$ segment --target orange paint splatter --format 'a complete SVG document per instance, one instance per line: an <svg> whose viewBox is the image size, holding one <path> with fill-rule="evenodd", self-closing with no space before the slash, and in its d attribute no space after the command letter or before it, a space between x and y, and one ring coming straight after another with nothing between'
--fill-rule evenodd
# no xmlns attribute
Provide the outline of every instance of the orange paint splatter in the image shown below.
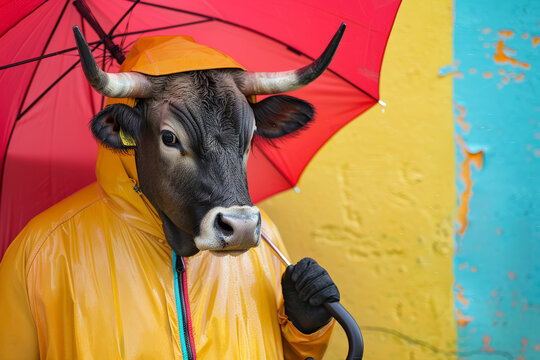
<svg viewBox="0 0 540 360"><path fill-rule="evenodd" d="M472 69L469 69L469 73L472 74L474 74L478 71L474 68L470 68Z"/></svg>
<svg viewBox="0 0 540 360"><path fill-rule="evenodd" d="M529 38L529 34L525 33L523 33L521 37L524 39L525 39Z"/></svg>
<svg viewBox="0 0 540 360"><path fill-rule="evenodd" d="M534 36L533 38L532 36L531 42L532 40L533 47L535 47L536 48L540 42L540 36Z"/></svg>
<svg viewBox="0 0 540 360"><path fill-rule="evenodd" d="M506 70L501 68L501 69L498 70L498 73L502 75L504 75L506 72Z"/></svg>
<svg viewBox="0 0 540 360"><path fill-rule="evenodd" d="M526 338L522 338L521 341L522 346L521 351L522 353L526 352L528 344L528 339Z"/></svg>
<svg viewBox="0 0 540 360"><path fill-rule="evenodd" d="M514 280L516 276L517 275L513 272L508 272L508 274L507 275L510 280Z"/></svg>
<svg viewBox="0 0 540 360"><path fill-rule="evenodd" d="M518 303L517 305L517 301L512 301L511 306L513 307L517 307Z"/></svg>
<svg viewBox="0 0 540 360"><path fill-rule="evenodd" d="M468 263L462 263L464 264L460 264L458 267L459 270L462 270L468 267L469 266Z"/></svg>
<svg viewBox="0 0 540 360"><path fill-rule="evenodd" d="M496 51L493 57L495 62L501 64L505 64L510 63L513 67L520 66L526 69L530 69L530 64L523 62L518 61L516 58L507 55L504 51L515 53L515 50L505 46L504 42L505 41L501 40L497 42Z"/></svg>
<svg viewBox="0 0 540 360"><path fill-rule="evenodd" d="M458 285L456 285L456 289L457 288L459 292L456 294L456 298L460 301L463 306L468 306L469 304L469 300L467 300L464 296L464 290L462 286Z"/></svg>
<svg viewBox="0 0 540 360"><path fill-rule="evenodd" d="M540 349L540 344L536 344L534 347L534 351L539 351Z"/></svg>
<svg viewBox="0 0 540 360"><path fill-rule="evenodd" d="M472 273L473 272L477 272L477 268L478 267L474 266L472 267L471 268Z"/></svg>
<svg viewBox="0 0 540 360"><path fill-rule="evenodd" d="M460 112L459 113L456 117L456 119L458 123L463 129L466 133L467 132L470 130L470 125L465 121L465 117L467 112L465 108L464 107L460 105L456 105L456 109Z"/></svg>
<svg viewBox="0 0 540 360"><path fill-rule="evenodd" d="M504 84L508 84L510 80L508 77L504 77L502 80L502 81Z"/></svg>
<svg viewBox="0 0 540 360"><path fill-rule="evenodd" d="M464 315L460 309L456 309L456 317L458 326L459 326L463 327L468 325L470 322L474 320L475 319L471 316L468 316Z"/></svg>
<svg viewBox="0 0 540 360"><path fill-rule="evenodd" d="M514 35L514 31L510 30L501 30L498 32L499 36L500 36L504 38L512 38Z"/></svg>
<svg viewBox="0 0 540 360"><path fill-rule="evenodd" d="M471 169L473 165L479 170L482 169L484 152L480 151L476 153L472 153L468 150L464 141L460 136L456 135L456 140L464 155L465 159L461 166L461 176L465 184L465 188L460 197L460 203L457 212L457 219L460 227L456 232L461 236L463 236L468 226L468 221L467 217L469 209L469 202L472 195L472 191L473 183L471 175Z"/></svg>
<svg viewBox="0 0 540 360"><path fill-rule="evenodd" d="M515 80L513 81L520 82L524 81L525 77L526 76L522 73L518 74L514 79Z"/></svg>
<svg viewBox="0 0 540 360"><path fill-rule="evenodd" d="M501 311L496 311L496 314L495 315L500 318L504 316L504 313Z"/></svg>
<svg viewBox="0 0 540 360"><path fill-rule="evenodd" d="M493 77L493 74L490 72L484 72L482 75L484 78L489 79Z"/></svg>
<svg viewBox="0 0 540 360"><path fill-rule="evenodd" d="M494 349L491 347L490 346L491 339L488 335L484 335L482 341L483 339L484 346L482 347L482 351L484 351L490 353L494 352Z"/></svg>
<svg viewBox="0 0 540 360"><path fill-rule="evenodd" d="M483 34L487 34L491 33L492 30L489 28L484 28L482 31Z"/></svg>
<svg viewBox="0 0 540 360"><path fill-rule="evenodd" d="M517 357L516 360L525 360L525 358L524 357L520 355L520 356Z"/></svg>
<svg viewBox="0 0 540 360"><path fill-rule="evenodd" d="M491 296L494 297L498 296L498 294L499 294L497 290L493 290L491 293Z"/></svg>

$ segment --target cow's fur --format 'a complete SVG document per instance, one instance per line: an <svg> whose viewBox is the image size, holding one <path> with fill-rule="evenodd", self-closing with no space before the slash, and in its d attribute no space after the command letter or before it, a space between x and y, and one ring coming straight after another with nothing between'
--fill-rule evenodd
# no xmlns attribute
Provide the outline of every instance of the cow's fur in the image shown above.
<svg viewBox="0 0 540 360"><path fill-rule="evenodd" d="M312 105L302 100L290 96L280 95L271 96L255 104L250 104L242 93L241 70L207 70L152 77L152 99L138 99L135 108L120 104L111 105L96 115L90 124L94 136L107 146L118 151L127 150L127 146L123 145L119 135L120 128L136 140L135 154L140 187L161 217L166 238L171 246L179 255L189 256L199 251L193 240L201 233L201 221L210 210L217 207L253 206L248 193L246 167L251 141L254 135L274 139L297 131L310 122L314 113ZM176 139L174 143L166 144L171 139Z"/></svg>

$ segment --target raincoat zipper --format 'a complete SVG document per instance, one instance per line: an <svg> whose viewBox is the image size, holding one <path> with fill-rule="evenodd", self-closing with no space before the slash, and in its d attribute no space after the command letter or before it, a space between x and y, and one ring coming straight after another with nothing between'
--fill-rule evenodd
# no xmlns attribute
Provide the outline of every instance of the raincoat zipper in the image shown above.
<svg viewBox="0 0 540 360"><path fill-rule="evenodd" d="M174 270L175 293L180 339L183 359L196 360L196 355L193 337L189 307L189 302L187 290L187 276L185 270L186 269L184 260L182 257L178 257L173 250L172 255Z"/></svg>

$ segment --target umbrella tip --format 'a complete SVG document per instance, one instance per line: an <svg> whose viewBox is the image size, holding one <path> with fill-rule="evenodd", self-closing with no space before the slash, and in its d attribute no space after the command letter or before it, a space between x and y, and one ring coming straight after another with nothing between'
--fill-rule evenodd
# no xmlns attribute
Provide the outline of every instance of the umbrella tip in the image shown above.
<svg viewBox="0 0 540 360"><path fill-rule="evenodd" d="M296 186L293 188L296 193L299 194L301 193L299 192L301 192L299 187Z"/></svg>
<svg viewBox="0 0 540 360"><path fill-rule="evenodd" d="M387 105L384 101L380 100L378 102L382 107L386 107Z"/></svg>

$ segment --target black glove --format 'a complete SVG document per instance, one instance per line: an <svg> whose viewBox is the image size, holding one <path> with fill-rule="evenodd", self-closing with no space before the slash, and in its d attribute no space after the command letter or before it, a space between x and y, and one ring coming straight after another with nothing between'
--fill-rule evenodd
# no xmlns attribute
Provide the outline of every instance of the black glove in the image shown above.
<svg viewBox="0 0 540 360"><path fill-rule="evenodd" d="M281 281L285 307L285 312L287 316L297 329L306 334L311 334L330 321L331 317L330 313L321 305L325 303L339 301L340 297L339 291L326 270L319 265L316 261L310 258L304 258L295 265L290 265L286 270Z"/></svg>

